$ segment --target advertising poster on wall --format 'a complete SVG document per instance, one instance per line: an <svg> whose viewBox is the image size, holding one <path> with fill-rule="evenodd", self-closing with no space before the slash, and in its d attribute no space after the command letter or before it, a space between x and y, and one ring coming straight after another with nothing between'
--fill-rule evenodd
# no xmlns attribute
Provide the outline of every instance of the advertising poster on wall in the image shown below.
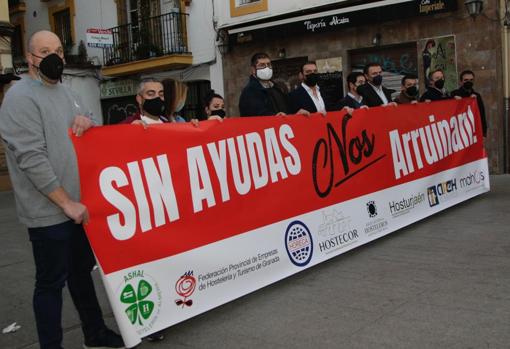
<svg viewBox="0 0 510 349"><path fill-rule="evenodd" d="M458 78L455 39L455 35L441 37L421 39L418 45L418 53L422 59L422 71L424 75L425 82L429 73L437 69L443 69L445 76L445 89L450 92L457 88L457 82Z"/></svg>

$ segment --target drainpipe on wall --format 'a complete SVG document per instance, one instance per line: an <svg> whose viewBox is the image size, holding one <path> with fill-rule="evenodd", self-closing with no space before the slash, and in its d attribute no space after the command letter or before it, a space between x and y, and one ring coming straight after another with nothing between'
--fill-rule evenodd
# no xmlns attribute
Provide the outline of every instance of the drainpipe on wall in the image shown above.
<svg viewBox="0 0 510 349"><path fill-rule="evenodd" d="M504 23L502 26L502 48L503 68L504 112L503 116L504 126L504 132L503 136L504 146L503 150L504 162L503 161L504 167L503 169L504 173L509 173L509 122L510 100L510 87L509 52L510 47L509 42L510 35L509 34L509 25L506 11L506 0L500 0L500 11L504 19L505 17Z"/></svg>

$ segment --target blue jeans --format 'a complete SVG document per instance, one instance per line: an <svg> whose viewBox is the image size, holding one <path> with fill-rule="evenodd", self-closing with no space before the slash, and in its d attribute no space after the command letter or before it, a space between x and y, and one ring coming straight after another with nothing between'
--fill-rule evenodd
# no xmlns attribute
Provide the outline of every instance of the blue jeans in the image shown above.
<svg viewBox="0 0 510 349"><path fill-rule="evenodd" d="M105 326L90 272L95 264L94 257L82 226L70 221L51 226L28 229L29 234L32 245L36 268L36 279L33 304L40 345L41 349L60 349L62 341L62 290L66 282L74 304L80 316L83 333L86 338L92 336Z"/></svg>

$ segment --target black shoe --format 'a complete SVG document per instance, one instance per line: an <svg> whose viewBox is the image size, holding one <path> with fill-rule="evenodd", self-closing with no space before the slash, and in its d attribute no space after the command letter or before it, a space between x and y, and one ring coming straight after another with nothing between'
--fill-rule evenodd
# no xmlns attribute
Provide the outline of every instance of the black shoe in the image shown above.
<svg viewBox="0 0 510 349"><path fill-rule="evenodd" d="M155 342L160 341L164 339L164 336L163 331L159 331L149 335L146 337L147 341L151 342Z"/></svg>
<svg viewBox="0 0 510 349"><path fill-rule="evenodd" d="M84 348L87 349L103 349L116 348L123 349L125 348L124 343L122 337L108 328L103 328L105 329L100 330L95 337L87 338L85 339Z"/></svg>

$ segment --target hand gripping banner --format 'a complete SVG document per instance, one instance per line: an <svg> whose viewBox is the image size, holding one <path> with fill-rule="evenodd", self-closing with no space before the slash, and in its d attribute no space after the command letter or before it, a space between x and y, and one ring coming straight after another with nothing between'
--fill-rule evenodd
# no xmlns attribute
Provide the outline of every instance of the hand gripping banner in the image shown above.
<svg viewBox="0 0 510 349"><path fill-rule="evenodd" d="M240 118L203 122L197 128L190 124L165 124L152 126L128 125L98 127L73 140L78 159L83 203L88 207L90 218L86 231L101 269L108 296L127 346L132 347L149 334L187 319L385 235L437 212L489 190L489 177L480 120L476 100L468 99L356 110L352 116L338 111L326 115Z"/></svg>

